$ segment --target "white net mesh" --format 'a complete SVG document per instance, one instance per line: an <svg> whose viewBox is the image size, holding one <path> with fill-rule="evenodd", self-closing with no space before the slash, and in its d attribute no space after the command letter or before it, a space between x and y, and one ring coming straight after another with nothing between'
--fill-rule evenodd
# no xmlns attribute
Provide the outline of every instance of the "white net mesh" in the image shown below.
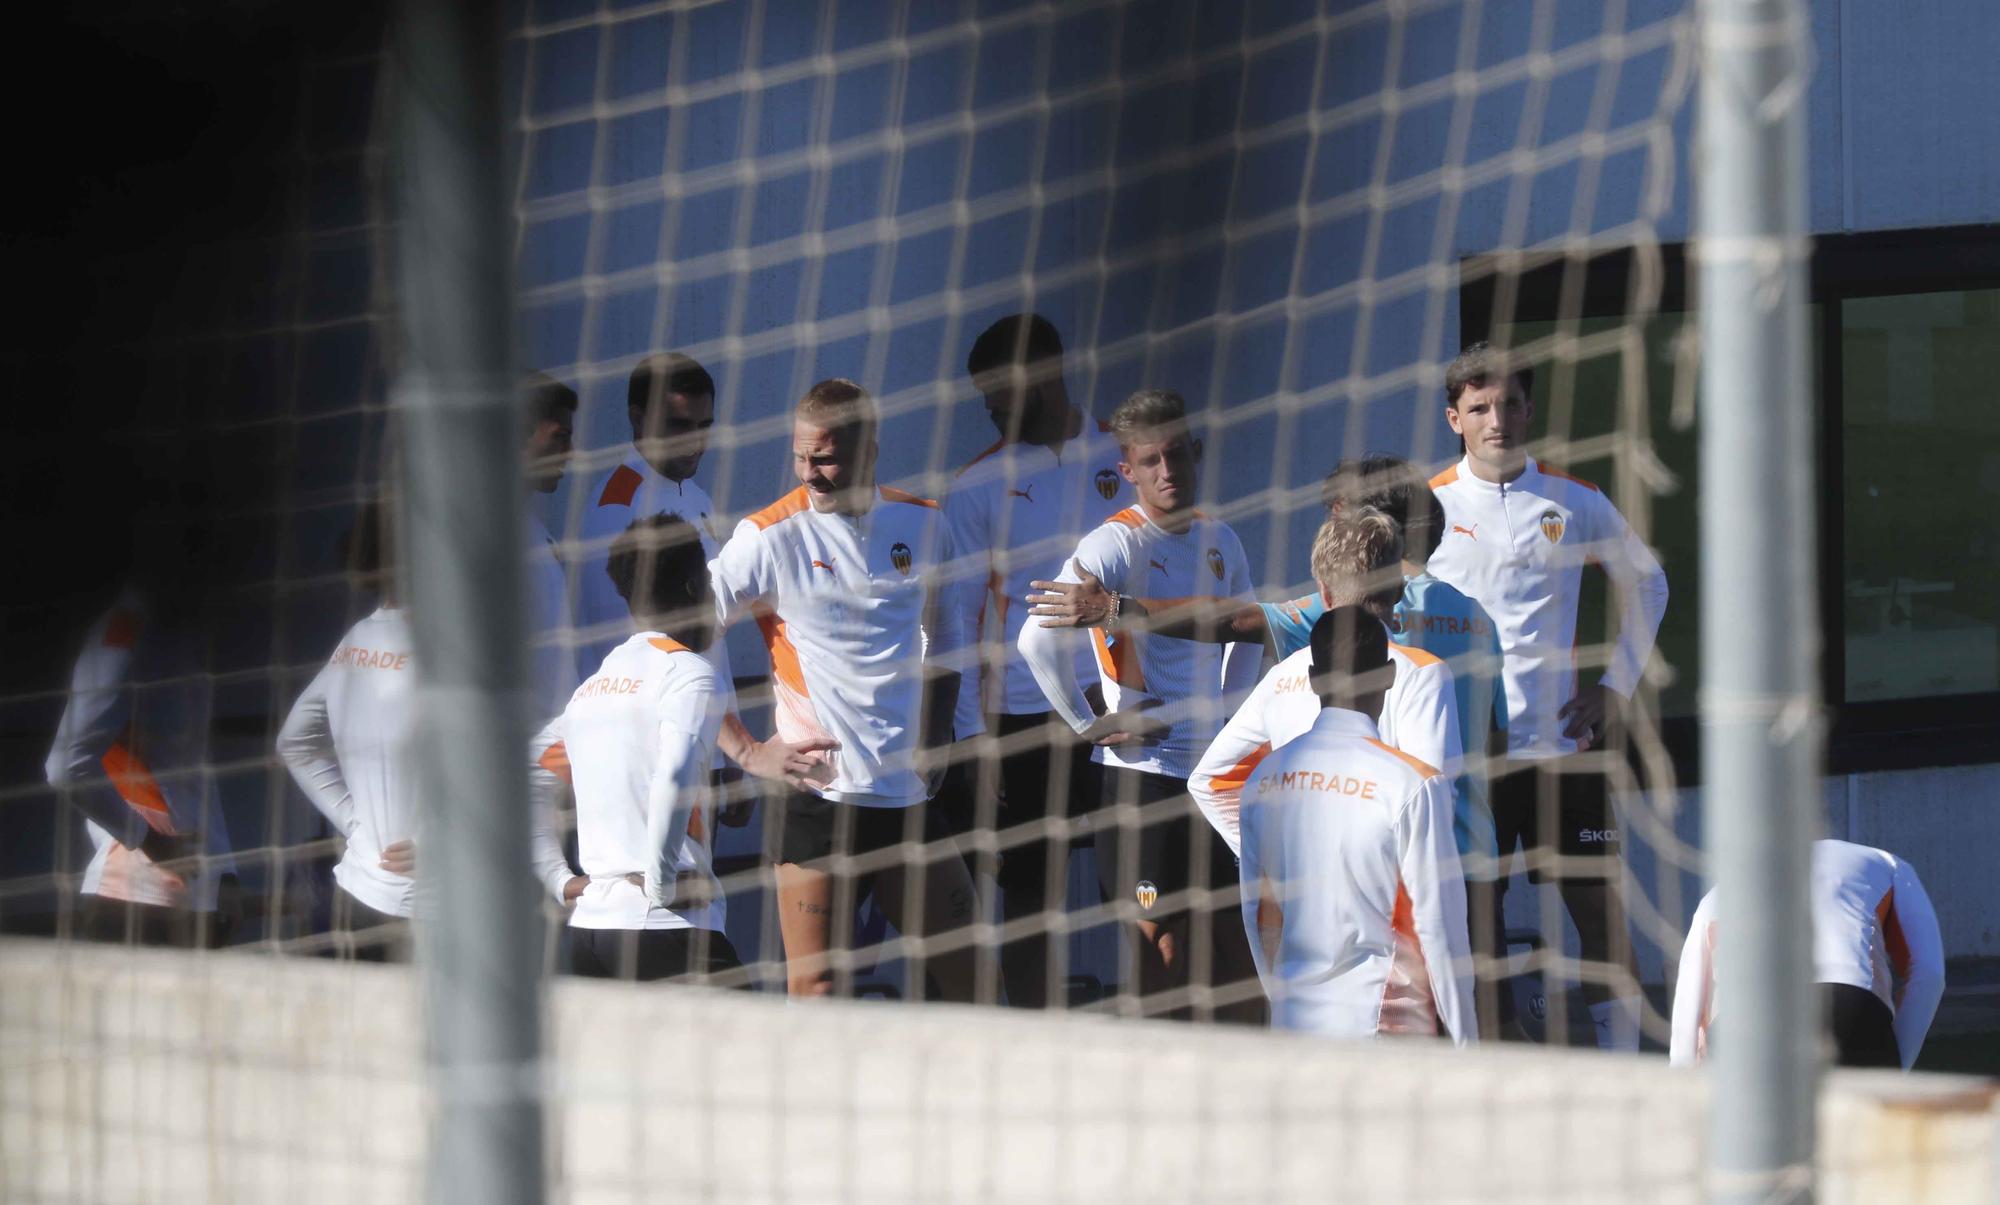
<svg viewBox="0 0 2000 1205"><path fill-rule="evenodd" d="M1595 483L1673 578L1673 597L1620 729L1583 775L1608 784L1623 857L1500 848L1505 911L1470 921L1485 1035L1591 1047L1612 1039L1664 1048L1670 978L1699 882L1692 809L1681 806L1694 700L1692 333L1678 247L1688 232L1689 14L1680 3L1459 0L1302 4L571 4L539 0L510 16L508 97L516 139L519 363L574 391L574 452L552 489L532 494L538 724L583 684L631 677L618 651L634 628L603 566L626 522L663 510L685 515L719 548L769 541L714 572L743 615L720 639L749 738L838 732L849 794L910 803L887 779L942 769L929 809L860 808L724 772L689 838L727 896L695 950L560 924L568 879L610 910L635 887L585 831L545 864L548 968L632 978L740 957L736 987L842 994L1262 1022L1266 990L1247 965L1234 862L1180 787L1255 681L1304 639L1282 613L1201 611L1209 627L1243 624L1222 668L1224 643L1128 628L1054 629L1059 661L1100 645L1109 707L1158 698L1185 753L1131 751L1117 776L1086 767L1011 650L1027 601L1010 582L1054 578L1100 522L1158 498L1062 459L1134 460L1102 421L1139 389L1175 390L1200 442L1192 578L1144 543L1117 589L1163 624L1191 594L1309 601L1328 473L1363 455L1400 457L1421 482L1461 456L1445 415L1446 365L1465 343L1488 338L1534 368L1531 454ZM206 574L172 574L73 609L61 636L84 655L6 699L23 750L0 921L68 944L7 948L6 1031L6 1196L26 1200L407 1196L419 1187L419 1060L405 975L353 963L406 952L392 914L412 899L396 843L422 826L396 785L394 691L408 646L368 565L396 558L365 517L385 478L387 263L379 54L317 55L304 78L283 235L233 251L260 301L147 348L153 365L183 357L191 406L160 425L205 438L202 466L132 502L203 533ZM1700 1084L1630 1060L1314 1045L1241 1031L1088 1020L1040 1025L993 1010L782 1012L727 995L567 983L555 992L551 1111L564 1199L1238 1199L1519 1196L1685 1198L1698 1190ZM782 535L796 476L794 405L828 377L858 381L880 409L878 482L946 506L914 521L883 495L860 530L861 580ZM984 638L932 666L980 672L946 767L919 762L908 703L840 712L855 692L888 696L923 675L905 597L874 581L933 585ZM151 797L210 843L191 864L192 899L133 888L149 872L113 840L92 870L80 796L108 788L139 816ZM1061 339L1008 426L1005 390L967 370L983 331L1033 312ZM1615 664L1626 590L1585 582L1571 644L1583 683ZM533 752L556 799L594 789L573 761L591 721L573 705ZM1420 599L1392 627L1506 697L1491 657L1469 640L1426 640ZM1466 737L1458 819L1496 809L1506 761ZM1514 806L1554 821L1569 788L1531 773ZM1579 898L1529 878L1608 866L1613 886ZM887 686L828 651L889 641ZM294 961L120 951L193 940ZM1606 536L1575 552L1535 516L1563 571L1612 546ZM1578 937L1571 910L1610 910L1608 947ZM1075 486L1046 521L1022 483ZM667 351L705 369L713 410L684 367L643 375ZM53 792L31 766L55 742L70 760ZM1164 961L1150 925L1189 912ZM320 710L301 719L296 700L335 669ZM1436 537L1478 521L1448 499ZM549 834L595 823L584 799ZM1395 476L1414 517L1431 495ZM1478 629L1440 612L1439 638Z"/></svg>

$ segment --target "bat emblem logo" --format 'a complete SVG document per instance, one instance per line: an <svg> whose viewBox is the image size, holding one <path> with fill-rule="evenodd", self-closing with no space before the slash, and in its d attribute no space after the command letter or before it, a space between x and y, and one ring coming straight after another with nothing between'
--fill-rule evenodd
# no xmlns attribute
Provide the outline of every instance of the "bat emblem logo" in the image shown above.
<svg viewBox="0 0 2000 1205"><path fill-rule="evenodd" d="M1135 897L1142 910L1150 911L1157 902L1159 893L1155 884L1148 880L1141 880L1135 887Z"/></svg>
<svg viewBox="0 0 2000 1205"><path fill-rule="evenodd" d="M1225 575L1225 562L1223 556L1218 549L1213 547L1207 550L1206 557L1208 565L1217 581L1222 581Z"/></svg>
<svg viewBox="0 0 2000 1205"><path fill-rule="evenodd" d="M898 571L907 576L911 569L913 561L913 553L907 544L898 541L891 549L890 558L893 565Z"/></svg>
<svg viewBox="0 0 2000 1205"><path fill-rule="evenodd" d="M1540 531L1551 544L1560 543L1566 529L1566 520L1558 511L1550 510L1540 517Z"/></svg>
<svg viewBox="0 0 2000 1205"><path fill-rule="evenodd" d="M1095 487L1102 498L1108 501L1113 499L1118 495L1120 483L1118 475L1112 470L1107 468L1099 470L1095 477Z"/></svg>

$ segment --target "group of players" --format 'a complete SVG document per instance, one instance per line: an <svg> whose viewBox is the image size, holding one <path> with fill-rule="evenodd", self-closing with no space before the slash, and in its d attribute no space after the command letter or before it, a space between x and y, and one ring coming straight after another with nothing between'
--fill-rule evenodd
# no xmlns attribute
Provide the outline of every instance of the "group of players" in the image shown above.
<svg viewBox="0 0 2000 1205"><path fill-rule="evenodd" d="M1644 671L1668 597L1664 570L1600 490L1527 455L1533 374L1485 343L1469 347L1446 369L1445 416L1465 454L1434 478L1388 456L1339 463L1327 478L1306 597L1258 604L1245 551L1230 527L1196 507L1204 450L1178 394L1144 389L1097 422L1068 399L1058 331L1027 313L1000 320L973 343L966 367L1000 436L935 502L876 481L881 415L865 389L837 378L812 386L791 416L792 490L717 539L710 499L694 481L714 418L715 382L687 356L649 356L630 377L631 454L590 487L572 556L536 520L527 553L534 625L534 872L567 913L567 969L588 976L747 982L723 929L727 897L714 865L714 827L747 820L728 789L730 766L762 785L788 991L802 997L849 990L857 905L869 895L902 936L913 991L946 1000L1062 1005L1068 932L1113 918L1127 928L1124 1004L1148 1015L1272 1024L1333 1035L1515 1036L1502 901L1514 852L1560 893L1593 973L1583 982L1600 1047L1637 1049L1640 1010L1620 897L1619 833L1607 785L1621 758L1616 729ZM206 775L201 674L178 674L172 591L133 589L90 634L48 772L91 821L88 925L99 937L209 940L229 851ZM400 756L411 727L412 650L390 523L364 512L348 558L381 605L352 629L293 706L277 745L296 782L342 837L333 930L348 948L395 952L418 902L421 811ZM1821 843L1830 905L1815 910L1821 980L1849 987L1832 1004L1837 1039L1914 1058L1942 982L1935 921L1909 868L1879 851ZM525 387L524 465L531 489L554 491L568 461L577 395L539 375ZM1714 1019L1714 899L1698 911L1675 1005L1674 1055L1692 1059ZM1618 637L1598 682L1579 685L1576 613L1585 564L1602 566L1617 598ZM754 621L771 662L769 732L759 739L739 709L724 632ZM1094 846L1100 897L1072 911L1067 870L1073 845ZM555 817L574 800L574 857ZM998 890L998 942L982 899Z"/></svg>

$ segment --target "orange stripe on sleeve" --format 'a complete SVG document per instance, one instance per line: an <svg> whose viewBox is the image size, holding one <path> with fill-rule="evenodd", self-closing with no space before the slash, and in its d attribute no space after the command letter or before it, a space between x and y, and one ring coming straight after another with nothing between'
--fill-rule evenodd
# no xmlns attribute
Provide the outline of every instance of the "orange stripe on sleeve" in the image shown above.
<svg viewBox="0 0 2000 1205"><path fill-rule="evenodd" d="M1372 738L1365 738L1368 743L1395 756L1407 764L1421 776L1427 778L1441 773L1438 769L1378 739Z"/></svg>
<svg viewBox="0 0 2000 1205"><path fill-rule="evenodd" d="M610 476L597 502L597 506L630 506L643 482L642 476L629 466L621 464Z"/></svg>
<svg viewBox="0 0 2000 1205"><path fill-rule="evenodd" d="M566 783L573 783L571 763L567 755L565 742L557 741L549 746L538 760L538 764L544 769L560 778Z"/></svg>
<svg viewBox="0 0 2000 1205"><path fill-rule="evenodd" d="M1537 462L1537 466L1544 475L1567 481L1584 487L1594 492L1602 492L1596 484L1544 463Z"/></svg>
<svg viewBox="0 0 2000 1205"><path fill-rule="evenodd" d="M1912 966L1912 958L1907 941L1894 908L1894 890L1892 887L1882 898L1877 907L1878 924L1882 933L1892 972L1900 980L1907 980ZM1894 985L1890 987L1894 994Z"/></svg>
<svg viewBox="0 0 2000 1205"><path fill-rule="evenodd" d="M665 637L649 638L648 643L661 651L668 653L691 652L689 648L678 641Z"/></svg>
<svg viewBox="0 0 2000 1205"><path fill-rule="evenodd" d="M168 835L175 834L169 807L157 782L142 759L121 741L113 744L101 758L101 763L114 788L129 805L139 812L153 830Z"/></svg>
<svg viewBox="0 0 2000 1205"><path fill-rule="evenodd" d="M1272 751L1273 745L1268 741L1262 743L1228 770L1211 780L1211 789L1218 792L1231 791L1240 792L1255 769Z"/></svg>
<svg viewBox="0 0 2000 1205"><path fill-rule="evenodd" d="M748 520L759 530L767 529L779 522L809 509L810 503L806 489L802 485L770 505L748 516Z"/></svg>
<svg viewBox="0 0 2000 1205"><path fill-rule="evenodd" d="M1429 480L1428 484L1433 490L1457 481L1458 474L1458 466L1453 464L1437 474Z"/></svg>
<svg viewBox="0 0 2000 1205"><path fill-rule="evenodd" d="M759 609L756 621L764 637L774 675L780 683L802 698L809 698L809 692L796 649L788 637L784 621L768 609Z"/></svg>
<svg viewBox="0 0 2000 1205"><path fill-rule="evenodd" d="M938 502L893 487L882 486L878 488L880 497L885 501L909 504L939 510Z"/></svg>
<svg viewBox="0 0 2000 1205"><path fill-rule="evenodd" d="M1100 667L1105 675L1122 687L1140 691L1147 690L1145 677L1136 649L1129 637L1113 641L1110 634L1101 629L1093 629L1092 633Z"/></svg>
<svg viewBox="0 0 2000 1205"><path fill-rule="evenodd" d="M1120 524L1132 528L1139 528L1144 526L1145 520L1136 508L1128 507L1111 516L1105 522Z"/></svg>
<svg viewBox="0 0 2000 1205"><path fill-rule="evenodd" d="M1422 668L1442 663L1442 658L1426 650L1414 645L1397 642L1392 646L1406 656L1415 667Z"/></svg>

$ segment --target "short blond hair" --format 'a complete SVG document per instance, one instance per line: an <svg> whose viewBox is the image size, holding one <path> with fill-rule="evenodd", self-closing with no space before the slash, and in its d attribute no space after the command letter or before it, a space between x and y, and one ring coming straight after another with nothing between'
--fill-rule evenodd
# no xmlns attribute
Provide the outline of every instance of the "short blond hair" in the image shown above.
<svg viewBox="0 0 2000 1205"><path fill-rule="evenodd" d="M874 399L856 382L843 378L829 378L812 385L795 409L795 419L816 428L844 436L852 434L863 447L874 438L880 422Z"/></svg>
<svg viewBox="0 0 2000 1205"><path fill-rule="evenodd" d="M1377 508L1363 507L1327 518L1316 535L1311 552L1311 571L1330 608L1345 606L1366 606L1375 611L1392 608L1402 591L1402 541L1395 522Z"/></svg>

